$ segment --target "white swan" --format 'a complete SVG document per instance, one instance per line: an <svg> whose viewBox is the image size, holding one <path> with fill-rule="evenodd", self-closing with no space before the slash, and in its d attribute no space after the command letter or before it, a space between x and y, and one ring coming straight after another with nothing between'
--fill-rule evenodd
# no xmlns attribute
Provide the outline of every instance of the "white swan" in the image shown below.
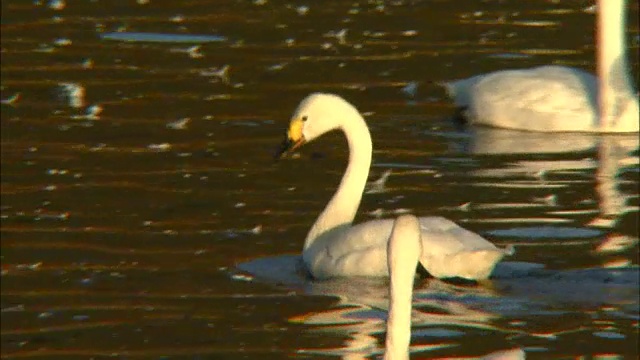
<svg viewBox="0 0 640 360"><path fill-rule="evenodd" d="M638 96L633 87L626 51L625 36L625 0L599 0L597 20L597 66L598 78L579 69L561 66L545 66L527 69L497 71L443 84L457 106L465 109L465 116L473 123L512 129L545 132L557 132L561 131L611 133L638 132L640 127Z"/></svg>
<svg viewBox="0 0 640 360"><path fill-rule="evenodd" d="M339 129L345 133L349 147L349 163L337 191L319 216L307 235L303 250L304 264L314 278L320 279L349 276L388 276L387 259L387 246L393 225L394 219L374 220L351 226L362 197L370 167L372 154L371 137L366 123L356 108L336 95L317 93L310 95L302 101L294 113L284 142L276 155L280 157L285 153L291 151L331 130ZM512 249L500 249L478 235L465 229L442 217L423 217L419 219L421 232L421 251L419 255L421 265L434 277L443 278L458 277L473 280L479 280L488 278L496 264L506 254L510 253Z"/></svg>

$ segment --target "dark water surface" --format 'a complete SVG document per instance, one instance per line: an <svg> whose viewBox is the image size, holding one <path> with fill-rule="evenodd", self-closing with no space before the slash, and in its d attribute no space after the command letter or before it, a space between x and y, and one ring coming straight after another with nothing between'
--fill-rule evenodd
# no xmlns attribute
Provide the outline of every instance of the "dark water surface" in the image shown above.
<svg viewBox="0 0 640 360"><path fill-rule="evenodd" d="M371 181L392 170L383 190L365 193L357 221L409 211L422 215L443 215L501 245L515 244L517 250L491 283L480 286L457 285L426 278L416 283L412 358L473 357L503 349L522 348L529 358L637 358L640 315L638 309L638 136L541 135L485 129L459 130L449 120L455 109L437 83L496 69L557 63L595 70L591 1L320 1L316 2L250 1L2 1L1 80L2 245L1 358L328 358L358 359L382 352L387 284L382 280L351 279L321 282L306 281L294 272L296 257L282 255L300 253L305 234L339 182L347 157L345 141L336 133L304 148L294 159L273 163L271 157L299 100L312 91L332 91L349 99L364 113L375 141ZM638 74L638 2L630 1L628 32L634 79Z"/></svg>

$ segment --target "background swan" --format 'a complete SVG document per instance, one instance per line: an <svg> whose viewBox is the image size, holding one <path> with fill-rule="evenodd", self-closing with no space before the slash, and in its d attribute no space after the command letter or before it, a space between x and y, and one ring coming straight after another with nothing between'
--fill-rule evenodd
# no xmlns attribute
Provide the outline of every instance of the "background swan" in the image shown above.
<svg viewBox="0 0 640 360"><path fill-rule="evenodd" d="M626 51L625 34L625 0L599 0L598 4L597 21L597 60L598 78L582 70L563 66L545 66L528 69L498 71L444 84L447 91L459 107L466 108L465 116L474 123L513 129L546 132L566 131L587 132L638 132L640 123L639 114L638 95L633 87Z"/></svg>
<svg viewBox="0 0 640 360"><path fill-rule="evenodd" d="M371 165L372 147L371 136L364 120L356 108L336 95L317 93L310 95L301 102L294 113L285 139L277 153L278 157L332 130L339 129L345 134L349 147L349 159L348 166L337 190L308 233L303 250L303 260L306 267L314 278L320 279L345 276L388 276L387 259L387 246L393 225L393 219L370 221L351 226L359 205ZM465 229L442 217L423 217L419 219L421 234L410 239L421 239L420 263L433 277L444 278L458 277L473 280L487 279L496 265L508 251L500 249L478 235Z"/></svg>

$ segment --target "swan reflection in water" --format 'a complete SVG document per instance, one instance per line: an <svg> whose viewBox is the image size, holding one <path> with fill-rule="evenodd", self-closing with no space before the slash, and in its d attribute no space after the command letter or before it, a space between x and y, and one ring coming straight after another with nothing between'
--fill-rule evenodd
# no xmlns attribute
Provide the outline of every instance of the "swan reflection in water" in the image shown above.
<svg viewBox="0 0 640 360"><path fill-rule="evenodd" d="M580 318L581 322L576 324L575 319L563 326L558 320L574 317L577 309L602 311L624 320L637 319L638 295L638 266L612 269L594 268L559 271L546 269L540 264L513 262L504 262L497 265L491 280L482 284L457 284L428 277L416 282L413 301L411 353L419 353L425 356L449 356L486 357L502 355L509 359L524 358L524 353L519 344L535 343L554 340L564 335L579 332L598 332L601 328L597 318ZM382 354L386 314L388 306L388 281L381 279L358 277L313 281L305 272L298 254L263 258L240 264L238 270L251 274L255 281L266 282L301 294L336 297L337 301L331 308L294 317L290 321L311 326L308 331L323 333L339 334L346 338L342 346L299 349L298 353L339 356L345 359L358 359ZM471 353L464 345L467 338L481 335L489 339ZM618 335L614 326L610 326L607 331ZM536 352L546 351L538 346Z"/></svg>
<svg viewBox="0 0 640 360"><path fill-rule="evenodd" d="M626 251L638 243L637 230L620 229L619 222L626 217L637 217L638 209L637 180L626 180L630 176L637 178L638 174L640 140L637 135L603 135L574 133L558 134L545 134L476 127L467 130L466 136L453 136L451 143L454 152L462 152L469 155L499 161L499 166L486 167L472 172L469 186L487 189L505 189L511 192L510 198L520 190L525 196L533 191L546 191L546 196L527 198L520 203L469 203L453 208L459 211L474 211L467 222L499 223L503 234L517 226L521 236L533 238L543 233L541 226L531 226L530 224L552 224L549 230L556 238L580 237L579 233L595 233L602 241L594 248L594 253L608 256ZM511 217L496 219L487 214L492 210L531 207L535 208L534 217L522 217L520 212L513 212ZM562 204L557 195L576 193L583 197L576 203ZM603 265L617 266L632 263L634 259L618 260L603 257ZM575 187L586 188L593 187L595 193L580 193ZM557 227L557 225L579 223L578 227ZM565 230L567 236L560 236L560 230Z"/></svg>

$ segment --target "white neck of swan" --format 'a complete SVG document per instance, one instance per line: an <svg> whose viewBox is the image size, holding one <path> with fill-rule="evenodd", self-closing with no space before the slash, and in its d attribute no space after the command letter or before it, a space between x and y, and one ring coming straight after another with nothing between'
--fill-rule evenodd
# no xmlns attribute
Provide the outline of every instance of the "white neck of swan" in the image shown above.
<svg viewBox="0 0 640 360"><path fill-rule="evenodd" d="M389 309L387 323L384 360L408 360L411 335L411 319L413 284L422 248L421 233L418 219L412 215L402 215L396 219L387 247L387 263L390 276L389 293Z"/></svg>
<svg viewBox="0 0 640 360"><path fill-rule="evenodd" d="M349 159L347 168L336 192L310 230L305 241L304 249L308 248L322 234L339 226L350 225L354 219L360 203L369 172L372 155L372 146L371 135L363 118L356 109L352 107L342 120L338 128L344 132L348 143L349 151Z"/></svg>
<svg viewBox="0 0 640 360"><path fill-rule="evenodd" d="M600 117L600 126L604 131L622 127L637 127L638 98L635 92L630 76L630 69L627 58L625 30L626 19L625 0L599 0L597 6L597 42L598 102Z"/></svg>

